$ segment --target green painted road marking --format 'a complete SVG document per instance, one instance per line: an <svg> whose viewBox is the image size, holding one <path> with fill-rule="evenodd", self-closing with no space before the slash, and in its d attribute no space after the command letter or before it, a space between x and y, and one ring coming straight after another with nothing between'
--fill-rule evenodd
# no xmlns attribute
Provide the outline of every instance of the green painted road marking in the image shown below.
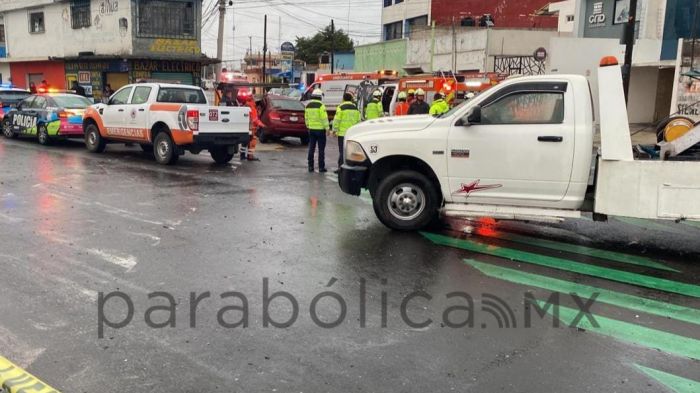
<svg viewBox="0 0 700 393"><path fill-rule="evenodd" d="M616 252L597 249L585 246L572 244L520 235L500 232L494 235L488 235L488 237L494 237L500 239L528 245L589 256L613 261L675 272L681 271L668 267L649 258Z"/></svg>
<svg viewBox="0 0 700 393"><path fill-rule="evenodd" d="M634 366L647 375L661 384L667 387L675 393L696 393L700 392L700 383L695 381L677 376L661 371L642 366L638 364L634 364Z"/></svg>
<svg viewBox="0 0 700 393"><path fill-rule="evenodd" d="M689 284L633 273L571 261L565 259L547 256L486 244L469 240L462 240L432 233L420 232L425 237L436 244L458 248L493 256L509 259L572 272L639 286L694 297L700 297L700 286Z"/></svg>
<svg viewBox="0 0 700 393"><path fill-rule="evenodd" d="M682 223L686 225L692 226L698 228L700 228L700 222L696 221L683 221Z"/></svg>
<svg viewBox="0 0 700 393"><path fill-rule="evenodd" d="M611 337L622 341L660 350L667 353L690 358L700 360L700 341L690 338L625 322L591 314L600 327L594 327L585 315L574 327L582 328L595 333ZM579 315L579 311L563 306L558 306L559 312L559 320L569 327ZM546 310L551 316L554 309L554 304ZM542 301L536 301L541 309L547 305Z"/></svg>
<svg viewBox="0 0 700 393"><path fill-rule="evenodd" d="M490 264L484 263L469 259L463 261L488 276L519 284L547 289L551 291L565 293L575 293L580 297L591 298L598 293L597 301L637 311L700 325L700 310L617 292L605 289L534 274Z"/></svg>

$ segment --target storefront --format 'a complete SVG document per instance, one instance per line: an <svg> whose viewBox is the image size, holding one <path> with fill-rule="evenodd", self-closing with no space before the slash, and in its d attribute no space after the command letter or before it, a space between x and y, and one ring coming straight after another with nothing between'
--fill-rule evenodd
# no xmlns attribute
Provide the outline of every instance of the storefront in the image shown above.
<svg viewBox="0 0 700 393"><path fill-rule="evenodd" d="M74 80L86 89L86 93L97 102L102 101L105 89L108 85L114 91L127 84L142 81L185 84L199 86L201 82L201 71L204 60L191 61L187 60L122 59L109 58L96 59L79 58L81 59L65 59L65 80L66 86L71 86Z"/></svg>
<svg viewBox="0 0 700 393"><path fill-rule="evenodd" d="M38 86L45 80L51 88L66 89L64 74L65 75L64 65L63 61L33 61L31 62L10 62L10 73L13 84L20 88L28 89L31 83Z"/></svg>

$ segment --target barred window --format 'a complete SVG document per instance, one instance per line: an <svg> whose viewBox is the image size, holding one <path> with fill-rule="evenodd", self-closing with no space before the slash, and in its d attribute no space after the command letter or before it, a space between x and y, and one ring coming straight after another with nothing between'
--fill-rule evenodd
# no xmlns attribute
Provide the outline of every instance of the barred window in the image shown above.
<svg viewBox="0 0 700 393"><path fill-rule="evenodd" d="M90 0L73 0L70 5L71 13L71 24L73 29L78 29L92 26L91 25L91 19Z"/></svg>
<svg viewBox="0 0 700 393"><path fill-rule="evenodd" d="M194 1L160 0L139 0L138 13L138 35L144 37L192 38L196 37L195 28L195 8Z"/></svg>
<svg viewBox="0 0 700 393"><path fill-rule="evenodd" d="M29 29L30 33L44 33L45 29L44 22L44 14L42 10L38 12L29 12Z"/></svg>
<svg viewBox="0 0 700 393"><path fill-rule="evenodd" d="M0 24L0 44L4 44L5 42L5 31L4 24Z"/></svg>

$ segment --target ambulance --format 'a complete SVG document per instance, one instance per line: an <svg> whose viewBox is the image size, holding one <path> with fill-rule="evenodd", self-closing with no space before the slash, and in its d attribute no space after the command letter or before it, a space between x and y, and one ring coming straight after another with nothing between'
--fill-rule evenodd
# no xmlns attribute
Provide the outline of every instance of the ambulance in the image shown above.
<svg viewBox="0 0 700 393"><path fill-rule="evenodd" d="M317 75L314 83L310 85L304 93L301 98L302 103L306 104L311 98L311 93L316 89L321 89L324 93L323 102L331 116L335 112L335 108L342 102L342 98L348 85L359 85L362 81L376 85L380 85L391 82L396 83L399 81L398 71L392 70L380 70L368 73L364 72L355 72Z"/></svg>

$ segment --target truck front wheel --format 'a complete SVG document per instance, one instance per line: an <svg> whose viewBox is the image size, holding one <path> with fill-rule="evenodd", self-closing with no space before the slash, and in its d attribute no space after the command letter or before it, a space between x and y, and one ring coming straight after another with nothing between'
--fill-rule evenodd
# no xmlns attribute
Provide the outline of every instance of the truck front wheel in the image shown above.
<svg viewBox="0 0 700 393"><path fill-rule="evenodd" d="M392 174L380 181L373 199L373 204L376 215L383 224L392 229L404 231L418 230L425 227L438 216L439 196L435 186L426 176L418 172L410 170L404 170Z"/></svg>
<svg viewBox="0 0 700 393"><path fill-rule="evenodd" d="M85 129L85 144L87 148L90 152L97 153L101 153L105 150L106 144L104 140L101 136L98 128L96 124L90 122Z"/></svg>
<svg viewBox="0 0 700 393"><path fill-rule="evenodd" d="M167 132L159 132L154 141L154 154L157 162L161 164L168 165L172 165L176 163L179 158L179 154L173 140Z"/></svg>
<svg viewBox="0 0 700 393"><path fill-rule="evenodd" d="M218 164L222 165L228 163L233 159L234 155L228 152L228 146L217 146L210 149L210 154L213 160Z"/></svg>

